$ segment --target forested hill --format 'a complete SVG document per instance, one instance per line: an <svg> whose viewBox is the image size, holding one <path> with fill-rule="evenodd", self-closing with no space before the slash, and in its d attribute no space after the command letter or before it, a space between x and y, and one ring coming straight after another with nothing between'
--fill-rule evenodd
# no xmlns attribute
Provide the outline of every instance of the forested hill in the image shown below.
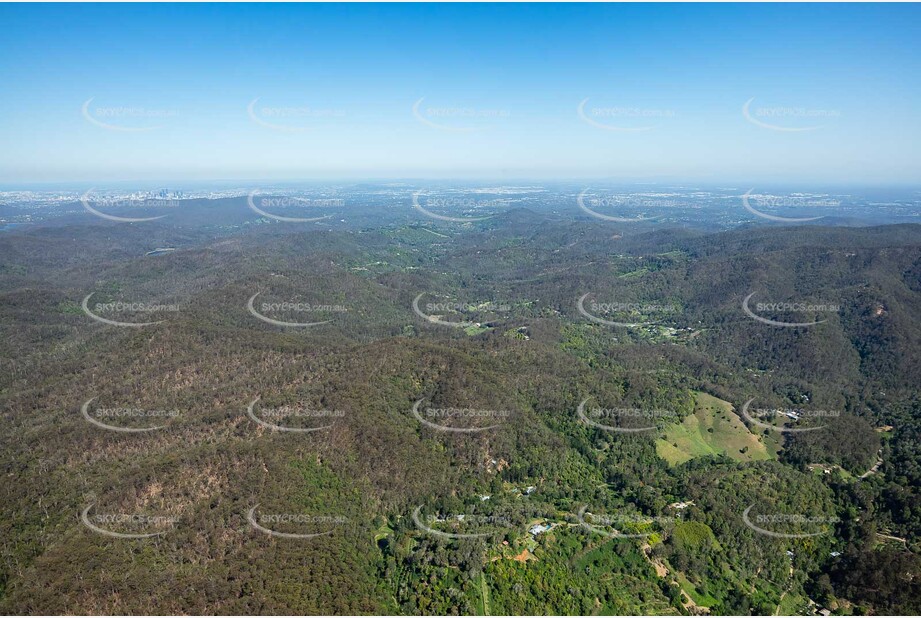
<svg viewBox="0 0 921 618"><path fill-rule="evenodd" d="M566 614L813 613L823 607L842 614L921 613L921 396L921 224L871 227L758 227L722 232L565 219L517 209L484 222L338 226L268 223L223 230L193 225L78 223L0 235L0 406L4 480L0 485L0 608L6 613Z"/></svg>

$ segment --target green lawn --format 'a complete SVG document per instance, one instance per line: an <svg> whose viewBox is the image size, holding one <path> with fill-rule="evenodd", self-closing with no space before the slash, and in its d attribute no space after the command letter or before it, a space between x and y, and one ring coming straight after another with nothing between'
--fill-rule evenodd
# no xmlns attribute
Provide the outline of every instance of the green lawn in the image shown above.
<svg viewBox="0 0 921 618"><path fill-rule="evenodd" d="M683 573L677 573L677 579L681 588L696 604L702 607L710 607L716 604L719 600L709 595L700 594L694 585L687 579Z"/></svg>
<svg viewBox="0 0 921 618"><path fill-rule="evenodd" d="M784 616L793 616L802 615L808 606L808 602L804 597L794 594L787 593L781 601L778 609L775 615Z"/></svg>
<svg viewBox="0 0 921 618"><path fill-rule="evenodd" d="M636 270L619 275L619 278L624 279L637 278L645 275L650 271L646 268L641 268Z"/></svg>
<svg viewBox="0 0 921 618"><path fill-rule="evenodd" d="M667 428L664 436L656 441L657 454L672 465L679 465L693 458L721 454L742 462L772 459L776 456L776 446L772 443L770 450L762 437L752 434L737 415L732 410L730 403L700 392L695 393L696 402L695 411L680 424L672 425Z"/></svg>

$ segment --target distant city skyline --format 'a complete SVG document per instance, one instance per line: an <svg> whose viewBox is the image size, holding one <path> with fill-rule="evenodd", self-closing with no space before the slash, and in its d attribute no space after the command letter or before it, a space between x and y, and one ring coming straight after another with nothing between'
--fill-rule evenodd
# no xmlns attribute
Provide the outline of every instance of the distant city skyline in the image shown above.
<svg viewBox="0 0 921 618"><path fill-rule="evenodd" d="M921 84L921 9L916 5L419 5L1 5L0 18L7 28L0 44L0 73L5 95L0 101L0 185L11 187L48 183L271 181L440 180L551 181L583 179L634 182L754 185L915 185L921 177L921 125L917 115Z"/></svg>

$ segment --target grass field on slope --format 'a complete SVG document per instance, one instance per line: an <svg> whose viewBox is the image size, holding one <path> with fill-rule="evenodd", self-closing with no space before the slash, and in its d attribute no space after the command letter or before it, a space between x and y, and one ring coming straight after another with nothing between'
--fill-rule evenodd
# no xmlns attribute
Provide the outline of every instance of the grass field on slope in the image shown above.
<svg viewBox="0 0 921 618"><path fill-rule="evenodd" d="M704 393L695 392L696 405L694 413L686 418L682 423L670 426L666 430L665 435L656 441L656 452L671 465L678 465L696 457L723 454L737 461L745 462L771 459L776 455L776 449L767 447L762 437L751 433L741 420L733 411L730 403Z"/></svg>

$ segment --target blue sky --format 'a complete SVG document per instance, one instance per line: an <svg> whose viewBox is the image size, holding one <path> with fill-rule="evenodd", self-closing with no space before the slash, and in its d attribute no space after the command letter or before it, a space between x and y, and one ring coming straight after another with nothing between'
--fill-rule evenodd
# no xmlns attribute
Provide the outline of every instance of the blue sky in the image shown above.
<svg viewBox="0 0 921 618"><path fill-rule="evenodd" d="M921 167L921 84L921 7L914 5L481 5L249 5L0 5L0 84L0 183L137 180L457 178L554 179L587 178L623 181L765 182L917 184Z"/></svg>

